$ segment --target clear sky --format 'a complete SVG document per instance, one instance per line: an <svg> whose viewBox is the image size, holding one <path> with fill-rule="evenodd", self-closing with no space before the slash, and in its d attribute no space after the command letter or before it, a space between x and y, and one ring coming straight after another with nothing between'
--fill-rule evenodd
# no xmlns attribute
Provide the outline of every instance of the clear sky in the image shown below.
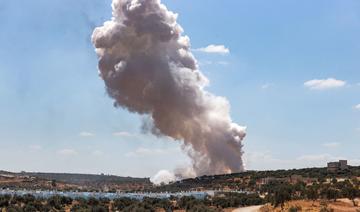
<svg viewBox="0 0 360 212"><path fill-rule="evenodd" d="M246 169L273 169L324 166L328 160L348 159L351 165L360 165L360 1L354 0L289 1L227 0L222 1L208 0L163 0L169 9L179 14L178 20L189 37L201 70L210 79L210 85L207 89L216 94L227 97L231 104L231 113L234 121L248 127L248 134L244 141ZM113 101L106 95L103 82L97 75L97 59L90 37L95 26L99 26L111 17L111 0L36 0L32 1L2 0L0 7L0 169L15 171L38 171L104 173L137 176L151 176L161 169L169 169L189 163L186 155L182 153L178 142L140 133L141 117L113 107Z"/></svg>

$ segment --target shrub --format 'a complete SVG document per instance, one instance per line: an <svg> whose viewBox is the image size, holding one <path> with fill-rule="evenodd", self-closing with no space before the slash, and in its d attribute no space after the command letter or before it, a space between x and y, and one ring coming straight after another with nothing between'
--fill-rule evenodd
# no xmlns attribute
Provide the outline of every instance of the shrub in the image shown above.
<svg viewBox="0 0 360 212"><path fill-rule="evenodd" d="M133 199L124 197L125 198L119 198L114 200L114 204L113 204L115 209L120 210L120 211L127 207L132 205L136 203L138 203L138 201Z"/></svg>
<svg viewBox="0 0 360 212"><path fill-rule="evenodd" d="M302 207L297 205L295 206L291 206L288 211L291 212L297 212L302 211Z"/></svg>
<svg viewBox="0 0 360 212"><path fill-rule="evenodd" d="M1 196L0 197L0 208L9 206L9 204L11 197L10 195L3 195Z"/></svg>

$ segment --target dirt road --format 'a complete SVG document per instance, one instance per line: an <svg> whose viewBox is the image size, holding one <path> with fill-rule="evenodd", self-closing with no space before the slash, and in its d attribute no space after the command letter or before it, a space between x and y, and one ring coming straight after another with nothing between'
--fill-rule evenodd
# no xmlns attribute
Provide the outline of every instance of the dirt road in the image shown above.
<svg viewBox="0 0 360 212"><path fill-rule="evenodd" d="M233 212L258 212L259 210L263 205L258 205L260 206L252 206L239 208L232 211Z"/></svg>

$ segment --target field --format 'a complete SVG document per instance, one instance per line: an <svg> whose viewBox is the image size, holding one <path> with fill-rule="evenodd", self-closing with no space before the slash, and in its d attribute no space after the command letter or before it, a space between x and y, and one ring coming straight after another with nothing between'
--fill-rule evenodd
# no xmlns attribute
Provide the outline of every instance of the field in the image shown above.
<svg viewBox="0 0 360 212"><path fill-rule="evenodd" d="M298 211L317 212L322 211L327 212L325 211L344 212L358 212L360 211L360 207L358 206L354 206L352 202L348 199L342 198L344 199L338 199L337 201L315 200L317 201L299 200L295 200L287 202L285 204L282 211L281 207L277 207L275 208L268 204L260 208L259 212L271 212L292 211ZM360 202L360 199L357 199L356 202Z"/></svg>

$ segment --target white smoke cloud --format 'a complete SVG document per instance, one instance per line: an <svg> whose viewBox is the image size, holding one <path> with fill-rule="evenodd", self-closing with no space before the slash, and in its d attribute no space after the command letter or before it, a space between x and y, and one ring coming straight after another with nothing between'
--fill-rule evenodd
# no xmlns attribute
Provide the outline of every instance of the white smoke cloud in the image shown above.
<svg viewBox="0 0 360 212"><path fill-rule="evenodd" d="M150 178L150 181L155 184L158 185L163 184L161 183L167 184L176 180L176 176L171 172L167 170L160 170L157 174Z"/></svg>
<svg viewBox="0 0 360 212"><path fill-rule="evenodd" d="M115 100L114 105L148 117L144 122L143 129L160 136L168 136L180 142L192 161L192 170L196 175L211 174L217 174L243 171L242 150L242 141L245 135L245 128L233 123L229 114L230 106L227 100L223 97L215 96L204 89L208 84L208 79L202 74L198 68L197 62L190 50L190 39L182 34L183 30L177 22L177 15L170 11L158 0L112 0L113 17L102 26L97 28L93 31L92 40L99 58L99 65L100 75L104 81L109 96Z"/></svg>

